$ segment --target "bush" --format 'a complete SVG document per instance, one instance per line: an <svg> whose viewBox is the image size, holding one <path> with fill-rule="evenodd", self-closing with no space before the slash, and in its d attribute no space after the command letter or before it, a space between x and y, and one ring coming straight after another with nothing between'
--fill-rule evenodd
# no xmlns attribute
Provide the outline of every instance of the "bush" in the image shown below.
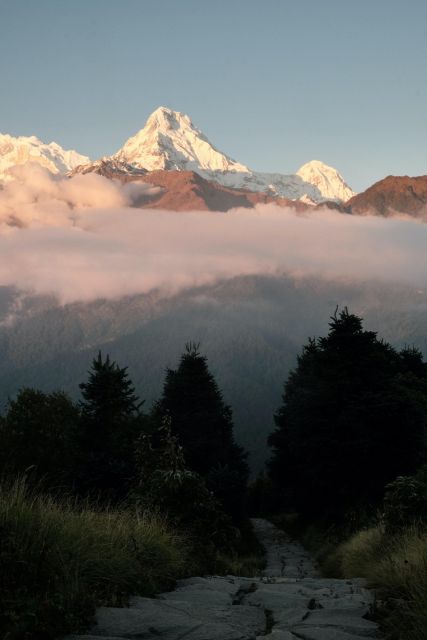
<svg viewBox="0 0 427 640"><path fill-rule="evenodd" d="M79 417L78 409L67 395L59 391L48 394L36 389L26 388L20 390L15 399L8 402L5 416L0 419L0 473L8 473L15 476L31 468L31 476L39 482L42 480L45 487L64 485L71 485L76 464L76 457L73 442Z"/></svg>
<svg viewBox="0 0 427 640"><path fill-rule="evenodd" d="M416 476L399 476L396 480L387 485L385 493L384 504L383 518L386 529L391 532L400 530L408 526L408 524L422 523L427 524L427 483Z"/></svg>
<svg viewBox="0 0 427 640"><path fill-rule="evenodd" d="M87 626L97 604L123 604L128 594L151 595L172 585L175 578L190 571L185 538L175 534L161 518L149 514L120 510L98 512L92 509L80 508L70 501L57 502L52 498L29 491L22 480L10 485L0 484L0 637L17 638L52 638L61 633Z"/></svg>
<svg viewBox="0 0 427 640"><path fill-rule="evenodd" d="M138 486L134 494L135 502L144 508L152 509L157 508L167 515L177 528L186 532L191 538L194 556L202 561L202 570L210 569L214 566L217 550L229 552L235 546L239 533L215 496L209 491L203 478L187 468L184 458L183 450L175 436L171 432L169 419L165 419L161 428L157 429L151 434L143 434L139 440L137 452L140 473Z"/></svg>

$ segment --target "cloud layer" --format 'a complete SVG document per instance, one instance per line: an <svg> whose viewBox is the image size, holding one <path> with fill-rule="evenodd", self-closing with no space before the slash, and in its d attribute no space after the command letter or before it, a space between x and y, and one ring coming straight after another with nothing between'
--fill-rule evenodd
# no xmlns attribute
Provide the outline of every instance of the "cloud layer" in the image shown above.
<svg viewBox="0 0 427 640"><path fill-rule="evenodd" d="M236 209L229 212L174 212L134 208L134 203L151 188L143 183L122 185L93 174L66 179L55 177L39 167L20 167L16 179L0 191L0 285L13 285L40 293L54 293L64 302L139 293L160 287L173 292L185 287L210 283L219 279L247 274L291 272L298 275L314 274L329 278L372 279L404 283L420 287L427 286L427 225L407 219L349 216L325 209L298 216L293 210L270 205L259 205L254 210Z"/></svg>

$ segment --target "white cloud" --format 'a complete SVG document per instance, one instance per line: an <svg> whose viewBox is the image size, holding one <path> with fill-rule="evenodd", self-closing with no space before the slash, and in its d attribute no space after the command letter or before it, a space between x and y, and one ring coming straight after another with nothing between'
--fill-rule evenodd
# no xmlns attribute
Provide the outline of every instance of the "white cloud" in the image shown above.
<svg viewBox="0 0 427 640"><path fill-rule="evenodd" d="M288 272L304 275L315 274L330 278L373 279L406 283L422 287L427 286L427 225L407 219L349 216L325 209L298 216L293 210L271 205L259 205L255 210L237 209L227 212L178 212L136 209L133 204L149 187L143 184L122 185L93 174L68 179L53 177L41 168L26 168L0 192L0 285L13 285L40 293L56 293L63 302L144 292L160 287L173 291L183 287L209 283L218 279L246 274ZM23 227L9 226L19 221Z"/></svg>

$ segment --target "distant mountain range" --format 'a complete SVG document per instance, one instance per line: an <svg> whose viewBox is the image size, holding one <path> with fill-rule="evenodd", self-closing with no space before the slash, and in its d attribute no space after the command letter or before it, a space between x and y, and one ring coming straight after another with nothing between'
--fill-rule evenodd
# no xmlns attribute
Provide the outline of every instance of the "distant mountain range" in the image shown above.
<svg viewBox="0 0 427 640"><path fill-rule="evenodd" d="M291 175L256 172L219 151L185 114L164 107L160 107L151 114L143 128L126 142L115 154L94 161L72 150L65 150L56 143L45 144L35 137L16 137L0 134L0 183L12 179L14 166L35 161L53 173L68 175L94 173L123 182L142 181L161 187L137 204L142 207L182 210L211 210L226 211L235 207L253 207L258 203L274 202L282 206L291 206L304 209L325 205L345 213L364 215L369 214L385 216L401 214L425 218L427 205L427 177L389 176L370 187L362 193L356 195L336 170L317 160L310 161Z"/></svg>
<svg viewBox="0 0 427 640"><path fill-rule="evenodd" d="M35 137L14 137L7 135L0 136L0 180L10 179L10 168L28 161L38 162L55 173L72 172L80 164L79 172L100 171L112 177L137 177L139 171L148 172L163 170L172 171L194 171L207 180L216 182L226 187L266 193L270 196L315 203L327 200L346 201L355 194L336 170L319 161L312 161L304 165L293 175L256 172L216 149L202 132L195 126L187 115L161 106L150 115L143 129L127 140L123 146L113 155L94 162L74 151L66 151L55 143L46 145Z"/></svg>

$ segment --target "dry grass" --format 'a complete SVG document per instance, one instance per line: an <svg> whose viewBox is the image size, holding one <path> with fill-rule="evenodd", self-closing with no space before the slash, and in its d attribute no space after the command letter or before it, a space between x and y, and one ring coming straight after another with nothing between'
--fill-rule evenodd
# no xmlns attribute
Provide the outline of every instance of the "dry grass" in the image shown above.
<svg viewBox="0 0 427 640"><path fill-rule="evenodd" d="M369 585L378 589L378 595L382 602L382 611L384 626L391 637L407 640L425 640L427 625L427 533L424 528L410 527L393 536L386 534L381 526L359 532L337 548L335 553L345 577L363 576L368 580Z"/></svg>
<svg viewBox="0 0 427 640"><path fill-rule="evenodd" d="M29 491L22 480L9 485L0 485L0 639L25 637L50 638L68 630L85 626L98 603L122 604L129 593L149 595L169 587L175 578L191 571L186 540L171 529L163 518L155 515L127 510L100 511L79 506L71 500L56 501L50 497Z"/></svg>

